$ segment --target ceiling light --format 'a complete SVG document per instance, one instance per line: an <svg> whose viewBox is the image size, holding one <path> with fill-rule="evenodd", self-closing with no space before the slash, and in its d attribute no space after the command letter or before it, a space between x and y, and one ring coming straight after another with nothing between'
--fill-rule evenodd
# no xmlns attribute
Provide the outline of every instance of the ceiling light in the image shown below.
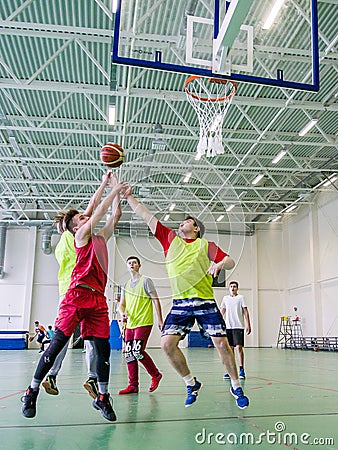
<svg viewBox="0 0 338 450"><path fill-rule="evenodd" d="M166 214L163 220L166 221L168 221L170 217L170 215L168 214Z"/></svg>
<svg viewBox="0 0 338 450"><path fill-rule="evenodd" d="M318 119L311 119L304 127L299 133L299 136L304 136L318 121Z"/></svg>
<svg viewBox="0 0 338 450"><path fill-rule="evenodd" d="M111 0L111 7L112 13L116 13L118 4L118 0Z"/></svg>
<svg viewBox="0 0 338 450"><path fill-rule="evenodd" d="M22 167L22 171L26 178L31 179L32 179L31 174L26 164L23 164Z"/></svg>
<svg viewBox="0 0 338 450"><path fill-rule="evenodd" d="M287 209L283 212L288 213L292 211L297 208L297 205L291 205L291 206L287 208Z"/></svg>
<svg viewBox="0 0 338 450"><path fill-rule="evenodd" d="M271 222L275 222L279 220L279 218L280 220L282 216L281 215L277 215L279 216L275 216L272 220L271 218Z"/></svg>
<svg viewBox="0 0 338 450"><path fill-rule="evenodd" d="M274 158L272 161L272 164L276 164L285 156L286 152L285 150L281 150Z"/></svg>
<svg viewBox="0 0 338 450"><path fill-rule="evenodd" d="M138 195L142 197L146 197L146 198L150 196L151 189L150 188L150 187L141 186L139 189L139 191Z"/></svg>
<svg viewBox="0 0 338 450"><path fill-rule="evenodd" d="M196 161L200 160L202 156L202 154L198 152L197 152L194 158Z"/></svg>
<svg viewBox="0 0 338 450"><path fill-rule="evenodd" d="M276 0L266 18L265 22L262 27L264 29L270 29L281 8L283 5L285 0Z"/></svg>
<svg viewBox="0 0 338 450"><path fill-rule="evenodd" d="M188 172L185 176L183 180L184 183L188 183L192 175L192 172Z"/></svg>
<svg viewBox="0 0 338 450"><path fill-rule="evenodd" d="M328 187L329 186L337 180L338 178L336 174L332 174L334 175L331 175L327 181L323 184L324 187Z"/></svg>
<svg viewBox="0 0 338 450"><path fill-rule="evenodd" d="M175 203L174 203L170 205L169 210L170 212L171 210L171 212L175 209L176 205Z"/></svg>
<svg viewBox="0 0 338 450"><path fill-rule="evenodd" d="M258 174L252 182L252 185L256 185L264 176L264 174Z"/></svg>
<svg viewBox="0 0 338 450"><path fill-rule="evenodd" d="M116 103L115 101L111 101L109 104L108 109L108 124L111 125L115 125L116 121Z"/></svg>
<svg viewBox="0 0 338 450"><path fill-rule="evenodd" d="M9 141L12 147L15 151L15 152L21 156L21 152L15 137L13 136L9 136Z"/></svg>
<svg viewBox="0 0 338 450"><path fill-rule="evenodd" d="M220 222L224 217L224 215L220 215L216 220L218 222Z"/></svg>
<svg viewBox="0 0 338 450"><path fill-rule="evenodd" d="M230 212L235 206L236 205L232 204L226 208L226 212Z"/></svg>

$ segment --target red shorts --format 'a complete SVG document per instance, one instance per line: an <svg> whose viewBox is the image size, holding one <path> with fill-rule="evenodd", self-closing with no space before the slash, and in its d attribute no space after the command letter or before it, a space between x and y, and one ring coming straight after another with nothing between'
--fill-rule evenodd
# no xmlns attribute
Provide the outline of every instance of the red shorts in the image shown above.
<svg viewBox="0 0 338 450"><path fill-rule="evenodd" d="M60 305L58 316L55 321L55 328L59 329L67 336L71 336L80 322L81 324L81 335L84 339L88 337L109 338L110 330L108 308L107 302L105 296L95 291L82 287L78 287L67 292Z"/></svg>

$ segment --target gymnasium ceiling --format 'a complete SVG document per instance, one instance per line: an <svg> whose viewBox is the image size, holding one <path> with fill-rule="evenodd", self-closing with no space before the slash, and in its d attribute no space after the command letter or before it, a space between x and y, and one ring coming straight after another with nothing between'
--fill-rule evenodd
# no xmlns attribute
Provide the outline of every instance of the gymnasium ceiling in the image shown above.
<svg viewBox="0 0 338 450"><path fill-rule="evenodd" d="M337 182L323 184L338 172L337 145L338 41L337 34L338 0L318 0L320 65L320 92L314 93L241 83L225 119L223 127L224 154L211 158L195 159L199 128L196 114L185 98L183 86L186 75L115 65L117 87L111 92L111 55L113 23L110 0L0 0L0 161L1 221L18 224L49 225L57 211L71 207L83 209L97 187L105 170L99 159L100 147L107 142L116 142L126 150L126 161L118 171L120 178L133 184L135 194L162 221L169 212L168 226L175 226L188 211L205 221L207 227L226 231L249 232L274 220L285 220L313 201L317 192L336 189ZM129 0L130 12L139 5L146 18L147 10L165 6L166 12L160 15L171 21L172 35L178 37L188 0L174 1L176 14L172 14L173 3L165 0ZM112 93L117 99L116 125L110 126L107 122L108 105ZM138 222L125 204L121 227L127 227ZM312 117L318 119L316 126L302 138L297 133ZM271 161L283 149L287 154L275 165ZM165 148L150 151L158 140L165 140ZM255 186L251 183L258 173L264 173L264 179ZM302 0L287 0L301 10ZM130 21L131 33L137 33L137 26ZM275 48L285 46L285 42L274 41ZM188 182L182 181L188 172L193 172ZM293 205L298 206L291 212L286 211ZM201 9L206 0L199 0ZM173 202L176 208L168 212ZM225 216L217 223L220 214Z"/></svg>

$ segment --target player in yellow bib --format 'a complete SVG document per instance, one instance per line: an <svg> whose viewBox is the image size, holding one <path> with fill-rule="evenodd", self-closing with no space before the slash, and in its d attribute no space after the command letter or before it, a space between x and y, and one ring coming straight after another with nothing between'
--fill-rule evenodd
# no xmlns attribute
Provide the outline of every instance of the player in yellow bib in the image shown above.
<svg viewBox="0 0 338 450"><path fill-rule="evenodd" d="M158 321L158 325L161 331L163 325L162 312L160 303L157 292L151 279L140 274L141 263L139 258L135 256L130 256L127 260L127 265L131 278L127 282L122 290L119 311L122 318L126 322L125 343L124 353L127 364L129 381L128 386L124 389L119 391L119 395L138 393L139 389L138 362L142 363L148 373L151 377L151 384L148 391L152 392L156 390L162 377L162 376L151 357L146 351L146 345L152 329L154 321L153 312L153 304L156 311Z"/></svg>
<svg viewBox="0 0 338 450"><path fill-rule="evenodd" d="M203 239L204 225L194 217L188 216L180 225L177 233L161 224L145 206L141 204L133 197L131 187L128 188L124 195L133 211L144 220L156 238L160 241L165 253L167 270L173 294L173 307L166 318L162 332L161 345L173 367L183 379L187 388L187 395L184 406L188 407L195 403L202 384L191 373L184 355L178 346L180 340L188 334L196 321L202 333L206 336L210 336L228 373L231 380L230 392L235 397L238 408L244 409L250 404L241 387L234 356L227 339L225 322L215 301L212 288L212 280L222 268L232 269L235 263L231 257L213 243Z"/></svg>

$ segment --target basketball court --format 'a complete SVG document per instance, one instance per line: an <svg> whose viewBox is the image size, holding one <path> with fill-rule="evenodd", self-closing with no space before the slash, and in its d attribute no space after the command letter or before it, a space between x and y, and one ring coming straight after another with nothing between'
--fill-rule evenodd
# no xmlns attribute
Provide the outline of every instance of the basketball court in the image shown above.
<svg viewBox="0 0 338 450"><path fill-rule="evenodd" d="M70 351L65 361L59 383L60 395L56 397L41 392L36 419L27 420L18 413L22 386L27 382L26 373L31 371L37 360L36 352L6 351L0 352L1 374L1 399L2 417L0 433L5 442L0 444L0 448L30 449L43 447L58 449L97 448L103 449L119 448L124 449L139 448L168 450L172 448L192 449L203 448L268 448L290 448L294 449L317 448L334 449L338 448L337 417L337 366L332 362L335 356L324 352L320 353L270 349L246 349L248 377L243 383L252 405L243 411L239 410L229 392L229 381L223 380L223 375L215 349L186 349L185 353L193 371L204 384L196 404L189 408L184 408L185 388L159 349L149 350L165 375L158 390L151 394L147 392L149 378L142 368L140 391L138 395L118 396L117 391L125 386L127 377L126 368L121 352L113 351L111 357L111 391L118 420L114 423L107 423L91 405L91 399L81 385L81 375L74 376L74 367L82 367L82 374L86 371L83 353L79 350ZM5 375L8 371L13 375L9 381Z"/></svg>
<svg viewBox="0 0 338 450"><path fill-rule="evenodd" d="M24 1L2 0L0 8L0 304L0 449L101 450L115 449L186 450L201 448L272 449L277 448L338 450L338 393L337 220L338 200L337 34L338 0L82 0ZM129 276L124 262L131 255L138 255L142 262L141 272L154 280L165 317L173 303L161 246L123 199L123 215L108 246L110 264L106 291L111 323L111 366L109 387L118 421L108 423L94 407L82 384L86 379L85 355L80 348L69 349L58 379L59 396L50 396L41 389L35 419L23 418L20 400L29 384L40 356L34 342L26 346L26 333L31 333L36 319L47 327L56 317L58 306L58 266L53 253L60 238L53 227L53 217L61 210L76 208L82 212L109 168L132 186L134 195L165 225L175 230L188 213L204 222L207 240L215 243L236 260L234 270L224 271L213 283L216 302L219 306L231 280L238 280L250 312L253 333L245 337L245 379L240 382L251 402L247 410L237 408L215 348L195 346L185 338L181 347L193 375L204 383L196 403L185 409L186 387L160 349L160 333L155 325L147 348L164 376L157 391L148 393L150 378L140 366L140 393L120 396L117 392L126 386L128 377L122 347L118 309L122 287Z"/></svg>

